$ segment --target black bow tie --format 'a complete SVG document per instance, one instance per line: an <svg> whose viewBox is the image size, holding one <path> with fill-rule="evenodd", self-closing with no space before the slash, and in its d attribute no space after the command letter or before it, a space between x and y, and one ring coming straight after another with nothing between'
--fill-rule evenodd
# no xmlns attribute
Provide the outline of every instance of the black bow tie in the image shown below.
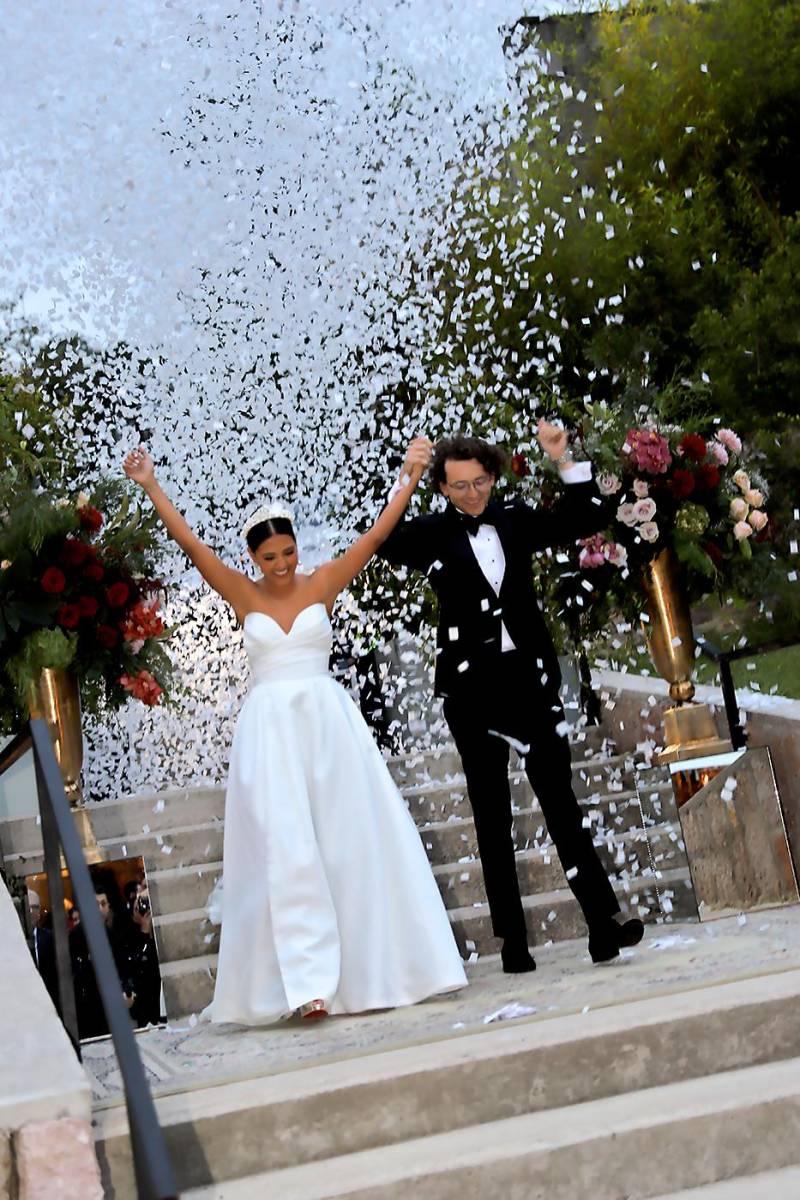
<svg viewBox="0 0 800 1200"><path fill-rule="evenodd" d="M466 529L469 535L473 536L477 535L481 525L485 523L492 523L491 514L486 510L482 513L478 515L473 515L457 510L459 518Z"/></svg>

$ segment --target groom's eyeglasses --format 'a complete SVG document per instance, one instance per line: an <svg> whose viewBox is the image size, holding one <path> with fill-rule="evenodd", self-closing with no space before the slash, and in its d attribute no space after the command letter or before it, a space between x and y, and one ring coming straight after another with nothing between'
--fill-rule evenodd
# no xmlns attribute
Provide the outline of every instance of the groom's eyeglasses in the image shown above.
<svg viewBox="0 0 800 1200"><path fill-rule="evenodd" d="M483 475L472 481L462 481L451 483L448 485L451 490L463 495L468 490L473 489L478 492L483 492L492 486L493 478L487 475Z"/></svg>

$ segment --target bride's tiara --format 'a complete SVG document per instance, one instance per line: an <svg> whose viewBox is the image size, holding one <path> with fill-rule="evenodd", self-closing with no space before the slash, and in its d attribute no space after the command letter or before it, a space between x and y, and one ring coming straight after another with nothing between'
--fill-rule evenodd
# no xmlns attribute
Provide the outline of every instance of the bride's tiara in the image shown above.
<svg viewBox="0 0 800 1200"><path fill-rule="evenodd" d="M293 522L293 514L286 506L278 504L266 504L258 508L247 520L241 530L241 536L245 539L252 528L266 521L281 519Z"/></svg>

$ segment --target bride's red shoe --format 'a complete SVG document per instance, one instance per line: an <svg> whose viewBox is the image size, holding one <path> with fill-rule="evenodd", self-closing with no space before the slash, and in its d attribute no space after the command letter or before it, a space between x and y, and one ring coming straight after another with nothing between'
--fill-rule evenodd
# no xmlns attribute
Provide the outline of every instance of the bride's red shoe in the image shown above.
<svg viewBox="0 0 800 1200"><path fill-rule="evenodd" d="M328 1012L325 1001L320 999L315 999L300 1006L297 1011L299 1016L303 1019L308 1020L313 1020L328 1017Z"/></svg>

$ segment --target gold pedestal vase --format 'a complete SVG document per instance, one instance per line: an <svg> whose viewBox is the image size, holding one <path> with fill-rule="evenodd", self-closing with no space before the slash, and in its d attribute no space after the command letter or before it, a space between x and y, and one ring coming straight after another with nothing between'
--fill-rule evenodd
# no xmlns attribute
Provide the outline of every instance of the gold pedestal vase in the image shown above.
<svg viewBox="0 0 800 1200"><path fill-rule="evenodd" d="M665 746L658 756L659 762L665 763L679 759L723 753L731 748L730 742L718 736L713 716L708 705L694 702L695 686L692 680L695 646L690 606L679 561L672 550L668 548L659 553L644 569L643 584L647 600L648 622L643 622L650 655L659 674L669 682L669 696L676 704L663 713Z"/></svg>
<svg viewBox="0 0 800 1200"><path fill-rule="evenodd" d="M77 678L67 671L44 668L32 689L29 700L31 717L42 718L48 726L68 799L87 861L96 861L100 856L89 813L85 806L80 778L83 762L83 738L81 720L80 692Z"/></svg>

